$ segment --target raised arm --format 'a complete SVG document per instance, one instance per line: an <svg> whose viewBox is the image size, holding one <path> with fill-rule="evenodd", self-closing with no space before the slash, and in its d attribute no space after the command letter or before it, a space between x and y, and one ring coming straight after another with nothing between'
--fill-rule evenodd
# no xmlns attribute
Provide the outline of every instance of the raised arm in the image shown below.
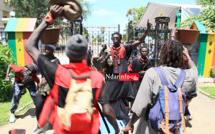
<svg viewBox="0 0 215 134"><path fill-rule="evenodd" d="M139 45L144 42L144 41L146 37L148 32L152 25L153 24L149 23L149 19L147 23L147 28L145 32L139 39L132 43L132 49L134 49Z"/></svg>
<svg viewBox="0 0 215 134"><path fill-rule="evenodd" d="M185 56L186 56L188 61L187 60L188 64L188 68L196 67L195 63L194 62L191 58L188 52L188 49L183 46L184 50L183 52ZM171 39L171 40L175 40L176 36L177 28L173 28L171 32L171 37L170 35Z"/></svg>
<svg viewBox="0 0 215 134"><path fill-rule="evenodd" d="M25 49L26 51L31 57L34 61L37 61L38 55L39 57L40 52L36 47L37 44L42 34L46 28L50 25L51 25L51 24L47 22L44 19L42 22L32 34L28 40L25 45ZM63 8L64 7L57 5L55 5L51 7L51 11L49 15L54 19L60 16L62 16Z"/></svg>

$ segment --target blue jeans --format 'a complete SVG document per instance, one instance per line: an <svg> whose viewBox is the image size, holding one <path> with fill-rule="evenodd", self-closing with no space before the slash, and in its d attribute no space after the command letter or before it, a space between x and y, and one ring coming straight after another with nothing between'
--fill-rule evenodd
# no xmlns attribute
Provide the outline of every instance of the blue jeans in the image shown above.
<svg viewBox="0 0 215 134"><path fill-rule="evenodd" d="M11 113L14 113L18 107L20 99L22 95L21 96L21 91L26 88L28 89L34 104L35 106L36 104L36 96L32 96L31 93L32 92L36 92L36 87L35 83L33 83L29 85L23 86L19 86L17 82L18 81L14 81L13 89L14 89L13 95L12 97L11 110L10 108Z"/></svg>

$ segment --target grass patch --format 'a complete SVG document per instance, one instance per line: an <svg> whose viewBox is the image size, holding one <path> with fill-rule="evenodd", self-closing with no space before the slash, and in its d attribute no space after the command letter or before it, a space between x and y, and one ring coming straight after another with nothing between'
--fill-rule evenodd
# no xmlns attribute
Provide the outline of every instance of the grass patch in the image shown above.
<svg viewBox="0 0 215 134"><path fill-rule="evenodd" d="M1 108L0 113L0 126L1 126L9 122L9 117L11 105L11 101L9 102L1 102L0 105L0 110ZM17 109L17 110L21 108L26 105L26 104L32 100L30 95L27 89L27 92L21 97L18 108ZM27 106L24 110L26 111L26 110L30 108L28 107Z"/></svg>
<svg viewBox="0 0 215 134"><path fill-rule="evenodd" d="M213 97L215 97L215 87L199 87L200 89L209 94Z"/></svg>

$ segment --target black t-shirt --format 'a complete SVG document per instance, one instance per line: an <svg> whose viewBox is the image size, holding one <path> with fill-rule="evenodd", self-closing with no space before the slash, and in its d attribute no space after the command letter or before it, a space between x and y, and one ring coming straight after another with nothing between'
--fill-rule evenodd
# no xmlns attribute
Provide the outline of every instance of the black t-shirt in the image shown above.
<svg viewBox="0 0 215 134"><path fill-rule="evenodd" d="M38 66L42 74L45 78L51 89L53 88L55 80L55 74L57 70L58 66L57 64L50 61L49 60L47 57L41 54L40 54L37 61ZM103 104L108 103L108 100L105 92L104 83L103 84L99 98L99 103Z"/></svg>
<svg viewBox="0 0 215 134"><path fill-rule="evenodd" d="M139 73L141 71L145 71L152 67L152 63L151 63L150 59L144 59L148 61L144 61L147 63L144 64L142 63L140 57L135 57L132 61L131 66L132 64L132 71L133 69L132 73ZM140 76L140 82L142 80L143 76Z"/></svg>

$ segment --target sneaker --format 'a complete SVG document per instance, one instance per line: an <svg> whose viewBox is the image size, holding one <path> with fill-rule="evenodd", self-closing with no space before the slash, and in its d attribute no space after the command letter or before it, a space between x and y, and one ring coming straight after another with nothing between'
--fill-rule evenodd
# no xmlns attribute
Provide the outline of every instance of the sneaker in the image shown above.
<svg viewBox="0 0 215 134"><path fill-rule="evenodd" d="M41 129L38 125L37 127L32 134L41 134L44 130L43 126Z"/></svg>
<svg viewBox="0 0 215 134"><path fill-rule="evenodd" d="M193 119L194 118L190 115L187 115L186 117L188 121L189 119L189 121Z"/></svg>
<svg viewBox="0 0 215 134"><path fill-rule="evenodd" d="M9 122L12 123L14 123L16 119L15 116L15 115L16 114L12 113L11 112Z"/></svg>

